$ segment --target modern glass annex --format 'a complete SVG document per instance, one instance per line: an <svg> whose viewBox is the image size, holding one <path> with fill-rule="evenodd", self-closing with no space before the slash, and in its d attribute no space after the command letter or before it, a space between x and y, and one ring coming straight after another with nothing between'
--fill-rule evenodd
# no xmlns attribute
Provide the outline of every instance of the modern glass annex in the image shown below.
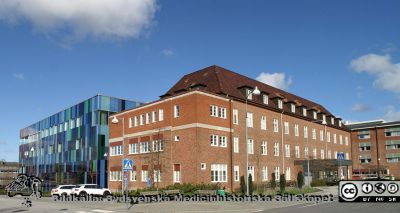
<svg viewBox="0 0 400 213"><path fill-rule="evenodd" d="M19 161L22 167L20 172L38 176L44 180L44 186L51 187L58 184L75 184L92 183L97 184L103 187L107 187L107 161L109 141L109 135L108 116L113 113L137 107L141 103L100 95L95 96L20 130Z"/></svg>

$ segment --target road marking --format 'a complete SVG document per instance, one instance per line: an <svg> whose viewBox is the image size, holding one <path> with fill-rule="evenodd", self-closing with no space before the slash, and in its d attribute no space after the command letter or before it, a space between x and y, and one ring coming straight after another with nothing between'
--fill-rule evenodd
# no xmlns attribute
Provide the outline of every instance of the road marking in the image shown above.
<svg viewBox="0 0 400 213"><path fill-rule="evenodd" d="M199 210L189 211L180 211L180 213L185 212L240 212L244 211L259 212L264 211L261 209L244 209L236 210L238 209L235 209L231 210L211 210L207 211L201 210L197 211Z"/></svg>
<svg viewBox="0 0 400 213"><path fill-rule="evenodd" d="M115 211L103 210L99 209L95 209L91 211L95 212L106 213L110 213Z"/></svg>

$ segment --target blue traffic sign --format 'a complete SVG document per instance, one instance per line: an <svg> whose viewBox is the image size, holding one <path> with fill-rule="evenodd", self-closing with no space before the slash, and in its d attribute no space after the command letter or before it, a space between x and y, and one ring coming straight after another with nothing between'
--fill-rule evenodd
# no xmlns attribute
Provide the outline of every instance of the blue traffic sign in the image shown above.
<svg viewBox="0 0 400 213"><path fill-rule="evenodd" d="M337 160L344 160L345 157L343 156L345 156L344 153L345 152L338 152L337 155Z"/></svg>
<svg viewBox="0 0 400 213"><path fill-rule="evenodd" d="M122 167L123 165L123 170L125 171L129 171L133 170L133 160L131 159L123 159L123 163Z"/></svg>

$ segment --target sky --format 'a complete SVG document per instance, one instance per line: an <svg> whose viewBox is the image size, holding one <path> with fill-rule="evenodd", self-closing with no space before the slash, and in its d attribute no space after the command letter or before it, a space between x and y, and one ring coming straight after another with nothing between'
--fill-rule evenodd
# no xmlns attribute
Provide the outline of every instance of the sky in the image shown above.
<svg viewBox="0 0 400 213"><path fill-rule="evenodd" d="M162 0L0 0L0 109L2 113L0 121L0 159L18 162L19 130L35 122L99 93L144 102L156 100L184 75L211 65L217 65L280 88L323 105L336 116L352 122L379 119L400 120L400 1L339 0L333 1L308 0L290 1L282 0L254 1L210 0L194 1Z"/></svg>

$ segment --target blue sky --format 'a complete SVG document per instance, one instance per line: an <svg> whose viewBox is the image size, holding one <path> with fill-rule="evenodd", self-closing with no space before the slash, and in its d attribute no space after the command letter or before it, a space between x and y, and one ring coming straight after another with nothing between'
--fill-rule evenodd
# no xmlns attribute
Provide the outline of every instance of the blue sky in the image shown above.
<svg viewBox="0 0 400 213"><path fill-rule="evenodd" d="M155 100L185 74L215 64L253 78L257 78L324 105L333 113L345 120L358 121L383 118L390 119L400 119L400 54L400 21L400 1L237 1L180 1L170 0L162 1L144 0L139 3L135 0L129 1L114 0L111 6L103 1L62 0L54 7L54 1L47 0L48 4L38 4L36 0L0 0L0 109L3 113L0 122L0 158L16 162L18 158L19 129L98 93L145 102Z"/></svg>

